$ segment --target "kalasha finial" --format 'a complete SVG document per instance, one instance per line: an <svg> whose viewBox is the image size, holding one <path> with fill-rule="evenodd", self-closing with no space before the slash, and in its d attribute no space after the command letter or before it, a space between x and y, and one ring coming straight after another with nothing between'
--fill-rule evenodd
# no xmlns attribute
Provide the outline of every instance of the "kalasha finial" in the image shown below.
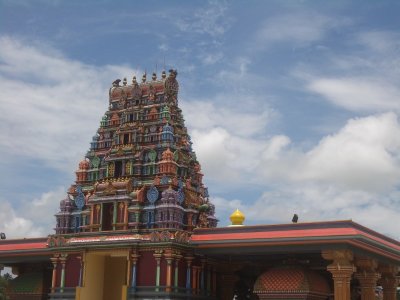
<svg viewBox="0 0 400 300"><path fill-rule="evenodd" d="M164 70L163 69L162 73L161 77L162 75L162 79L165 79L166 77L166 71Z"/></svg>
<svg viewBox="0 0 400 300"><path fill-rule="evenodd" d="M123 85L126 86L127 84L127 79L125 76L123 80Z"/></svg>
<svg viewBox="0 0 400 300"><path fill-rule="evenodd" d="M145 72L142 77L142 82L145 83L146 81L146 76L147 76Z"/></svg>
<svg viewBox="0 0 400 300"><path fill-rule="evenodd" d="M152 80L155 81L156 81L157 77L156 73L153 73L152 76Z"/></svg>
<svg viewBox="0 0 400 300"><path fill-rule="evenodd" d="M244 222L245 218L244 214L238 209L235 209L237 210L235 211L231 214L230 218L232 225L229 226L243 226L243 222Z"/></svg>
<svg viewBox="0 0 400 300"><path fill-rule="evenodd" d="M137 83L136 76L133 76L132 80L132 84L136 84Z"/></svg>

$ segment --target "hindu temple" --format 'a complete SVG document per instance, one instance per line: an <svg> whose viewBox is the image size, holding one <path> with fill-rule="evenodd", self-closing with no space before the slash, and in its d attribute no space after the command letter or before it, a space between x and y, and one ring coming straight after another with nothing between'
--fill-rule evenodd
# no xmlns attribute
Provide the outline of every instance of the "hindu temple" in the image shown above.
<svg viewBox="0 0 400 300"><path fill-rule="evenodd" d="M134 75L130 83L126 78L114 80L108 92L108 106L90 143L90 147L82 161L78 163L75 182L68 188L64 199L60 200L59 211L55 213L55 231L46 237L38 238L0 240L0 267L11 268L14 276L6 288L5 299L16 300L74 299L80 300L175 299L300 299L371 300L376 299L395 300L399 284L400 242L349 220L245 226L245 214L237 209L231 216L231 226L219 227L211 197L203 181L203 174L192 145L178 101L179 86L176 69L147 77L146 73L138 80Z"/></svg>

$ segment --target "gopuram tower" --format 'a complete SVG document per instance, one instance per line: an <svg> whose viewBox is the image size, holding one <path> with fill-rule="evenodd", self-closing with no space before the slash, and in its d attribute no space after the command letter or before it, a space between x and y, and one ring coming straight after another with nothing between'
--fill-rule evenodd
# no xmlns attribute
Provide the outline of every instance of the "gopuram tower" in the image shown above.
<svg viewBox="0 0 400 300"><path fill-rule="evenodd" d="M130 85L126 79L114 81L109 91L109 106L101 120L99 128L84 159L79 163L75 182L68 190L66 198L60 202L60 210L56 215L56 234L49 237L48 246L54 250L61 249L52 259L53 264L52 299L57 299L58 295L66 296L69 287L79 286L70 297L76 297L75 292L83 299L127 299L142 299L168 295L168 299L174 299L174 295L191 292L205 287L204 261L194 255L189 240L193 229L217 227L217 220L214 215L214 206L209 200L208 190L202 182L203 176L200 165L192 148L191 143L178 102L177 70L169 70L169 77L164 70L159 80L154 72L150 81L144 74L139 84L134 76ZM205 296L211 297L211 286ZM123 294L114 295L116 289ZM99 289L99 282L103 283Z"/></svg>
<svg viewBox="0 0 400 300"><path fill-rule="evenodd" d="M178 105L178 92L177 71L171 69L168 78L164 70L159 81L154 73L150 82L144 74L140 85L134 76L129 86L125 78L120 86L120 80L115 80L109 91L109 108L101 119L100 126L92 140L90 149L76 172L76 182L69 188L67 199L60 201L60 211L57 215L56 234L64 234L84 232L92 232L127 231L141 233L147 233L154 229L164 229L192 231L195 227L215 227L217 223L214 213L214 206L210 203L208 192L202 181L201 167L191 146L191 141L184 123L182 112Z"/></svg>

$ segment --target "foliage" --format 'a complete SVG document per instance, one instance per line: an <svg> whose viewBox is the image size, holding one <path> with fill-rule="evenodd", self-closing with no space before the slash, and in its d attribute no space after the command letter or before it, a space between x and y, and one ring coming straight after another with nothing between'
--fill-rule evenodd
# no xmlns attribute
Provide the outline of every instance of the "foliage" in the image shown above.
<svg viewBox="0 0 400 300"><path fill-rule="evenodd" d="M1 276L0 277L0 300L6 300L7 298L5 294L5 290L8 284L8 283L12 278L12 276L10 274L6 273L5 275Z"/></svg>

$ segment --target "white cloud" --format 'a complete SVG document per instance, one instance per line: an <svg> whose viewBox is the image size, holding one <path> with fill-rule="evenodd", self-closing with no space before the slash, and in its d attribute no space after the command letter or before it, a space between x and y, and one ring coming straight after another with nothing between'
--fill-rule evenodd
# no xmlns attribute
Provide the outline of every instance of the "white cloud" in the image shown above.
<svg viewBox="0 0 400 300"><path fill-rule="evenodd" d="M2 94L0 101L1 109L0 122L4 125L0 135L1 154L8 157L21 156L37 159L52 167L73 169L88 149L90 139L95 133L100 119L108 104L107 90L113 78L133 75L132 68L124 66L110 66L97 67L88 65L66 58L53 49L45 47L39 48L30 45L24 41L2 36L0 40L0 87Z"/></svg>
<svg viewBox="0 0 400 300"><path fill-rule="evenodd" d="M353 111L377 111L400 110L400 89L389 81L383 78L376 78L357 77L353 78L316 78L309 83L307 88L311 91L321 95L334 104Z"/></svg>
<svg viewBox="0 0 400 300"><path fill-rule="evenodd" d="M208 65L212 65L218 62L224 57L222 52L216 52L214 53L208 52L200 56L201 60L202 60L203 64Z"/></svg>
<svg viewBox="0 0 400 300"><path fill-rule="evenodd" d="M206 7L199 9L192 14L188 17L176 20L175 24L181 31L186 32L202 34L206 34L212 37L220 36L226 32L230 26L230 22L229 17L225 14L228 7L227 3L224 1L210 1Z"/></svg>
<svg viewBox="0 0 400 300"><path fill-rule="evenodd" d="M245 186L263 186L264 191L261 197L254 202L249 198L229 200L217 196L215 202L219 218L226 218L236 208L241 208L253 223L285 223L290 221L294 212L300 213L302 221L318 221L340 219L351 219L364 225L398 238L398 228L393 228L393 222L386 217L391 216L393 220L400 218L399 202L397 190L400 179L400 126L397 115L393 113L379 114L361 118L350 119L345 126L335 133L324 137L309 150L305 151L291 142L290 138L284 135L277 135L259 139L260 133L266 129L261 127L253 134L238 134L224 123L225 118L213 118L213 111L217 117L225 114L209 104L199 105L195 102L193 107L185 103L185 111L196 111L199 119L190 122L193 127L191 132L195 148L207 179L212 181L214 185L222 185L229 189L241 189ZM249 119L258 117L256 113L249 114ZM221 219L221 225L227 224L227 220Z"/></svg>
<svg viewBox="0 0 400 300"><path fill-rule="evenodd" d="M7 238L35 237L41 236L45 234L34 222L28 219L18 216L16 212L12 207L9 202L2 201L2 208L0 211L0 218L2 221L0 224L0 231L6 233Z"/></svg>
<svg viewBox="0 0 400 300"><path fill-rule="evenodd" d="M307 152L302 151L293 147L288 147L288 142L285 138L279 145L280 151L275 151L274 158L263 155L264 175L271 180L284 180L294 182L323 182L338 185L344 188L366 190L366 191L391 190L400 182L400 125L394 112L362 118L352 119L340 130L336 133L322 138L318 144Z"/></svg>
<svg viewBox="0 0 400 300"><path fill-rule="evenodd" d="M373 30L359 33L356 37L358 43L367 47L376 52L381 54L397 52L400 47L399 34L398 32L384 31Z"/></svg>
<svg viewBox="0 0 400 300"><path fill-rule="evenodd" d="M8 238L37 237L45 236L54 232L55 220L54 214L59 211L59 202L66 197L66 191L65 187L59 187L51 191L43 193L40 197L18 204L13 201L14 205L18 205L18 209L11 205L11 201L4 199L1 201L2 205L2 209L0 211L0 231L5 232Z"/></svg>
<svg viewBox="0 0 400 300"><path fill-rule="evenodd" d="M398 229L392 222L400 218L399 200L391 192L386 195L370 193L360 190L343 190L331 185L324 185L304 184L302 185L288 185L276 187L274 190L264 193L255 203L250 206L243 208L248 219L256 223L265 222L266 219L271 223L290 223L292 217L294 213L298 213L300 222L326 221L329 220L346 220L350 219L363 225L389 235L400 240Z"/></svg>
<svg viewBox="0 0 400 300"><path fill-rule="evenodd" d="M304 80L306 92L313 92L336 106L355 112L375 112L400 111L400 89L398 85L400 78L400 60L398 56L399 45L399 34L388 31L366 31L351 35L352 39L348 50L342 55L340 51L324 53L327 54L319 64L300 64L292 74L296 77Z"/></svg>
<svg viewBox="0 0 400 300"><path fill-rule="evenodd" d="M328 16L316 13L317 12L302 12L283 14L268 18L260 27L256 33L256 46L261 47L270 47L278 43L289 43L295 46L303 46L313 42L321 40L330 29L347 24L348 20L336 20Z"/></svg>

